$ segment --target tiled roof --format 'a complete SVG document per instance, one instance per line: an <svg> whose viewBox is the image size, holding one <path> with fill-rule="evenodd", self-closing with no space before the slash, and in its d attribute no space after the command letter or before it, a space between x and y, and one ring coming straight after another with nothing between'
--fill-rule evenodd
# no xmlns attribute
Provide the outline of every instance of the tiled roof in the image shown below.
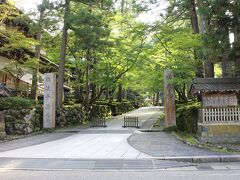
<svg viewBox="0 0 240 180"><path fill-rule="evenodd" d="M238 78L199 78L193 79L193 81L190 88L190 93L193 95L198 93L209 92L228 92L226 91L233 92L239 92L240 90L240 77Z"/></svg>
<svg viewBox="0 0 240 180"><path fill-rule="evenodd" d="M13 96L14 95L12 91L8 88L6 86L4 83L0 83L0 95L3 96Z"/></svg>

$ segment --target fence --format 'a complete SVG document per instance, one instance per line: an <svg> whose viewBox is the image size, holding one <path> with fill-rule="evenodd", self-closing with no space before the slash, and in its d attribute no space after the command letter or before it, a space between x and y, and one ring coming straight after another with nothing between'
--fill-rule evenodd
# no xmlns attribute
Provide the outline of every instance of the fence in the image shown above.
<svg viewBox="0 0 240 180"><path fill-rule="evenodd" d="M107 127L106 123L106 119L104 118L95 117L92 119L92 123L91 127Z"/></svg>
<svg viewBox="0 0 240 180"><path fill-rule="evenodd" d="M124 119L124 123L123 127L125 128L126 127L134 127L139 128L138 122L139 124L138 117L132 116L125 116Z"/></svg>
<svg viewBox="0 0 240 180"><path fill-rule="evenodd" d="M208 123L215 123L232 122L240 122L240 108L238 107L220 107L216 108L203 108L199 110L199 122Z"/></svg>

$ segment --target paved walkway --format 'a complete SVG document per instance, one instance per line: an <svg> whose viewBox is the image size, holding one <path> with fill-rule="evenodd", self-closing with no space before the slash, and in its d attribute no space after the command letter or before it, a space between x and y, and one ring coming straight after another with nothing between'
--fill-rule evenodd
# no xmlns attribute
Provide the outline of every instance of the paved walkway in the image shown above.
<svg viewBox="0 0 240 180"><path fill-rule="evenodd" d="M129 144L133 146L135 148L141 151L154 157L167 157L188 156L199 156L218 155L223 155L223 153L215 152L190 146L178 140L171 134L163 132L135 132L128 140Z"/></svg>
<svg viewBox="0 0 240 180"><path fill-rule="evenodd" d="M122 118L124 117L120 116L110 121L107 122L108 128L91 128L80 131L80 132L67 137L40 144L30 146L18 149L7 151L0 153L0 157L23 158L70 158L93 159L136 159L149 158L152 157L135 149L127 143L127 139L137 130L134 128L122 128L123 122ZM161 112L160 112L159 108L151 107L153 108L141 108L132 112L126 114L128 115L135 116L135 115L139 116L140 125L144 124L147 120L158 117Z"/></svg>
<svg viewBox="0 0 240 180"><path fill-rule="evenodd" d="M175 139L171 134L167 134L164 132L141 132L134 128L122 128L123 122L123 116L118 116L107 122L108 128L93 128L83 129L75 128L71 130L60 130L62 131L51 135L45 135L27 138L28 144L24 139L13 142L3 143L1 144L0 151L5 151L0 153L0 157L11 158L52 158L83 159L148 159L154 157L177 156L196 156L217 155L222 154L189 146ZM141 108L132 112L127 113L127 115L135 116L139 116L140 126L144 129L149 128L152 124L159 116L162 111L160 107L147 107ZM31 142L35 139L35 143Z"/></svg>

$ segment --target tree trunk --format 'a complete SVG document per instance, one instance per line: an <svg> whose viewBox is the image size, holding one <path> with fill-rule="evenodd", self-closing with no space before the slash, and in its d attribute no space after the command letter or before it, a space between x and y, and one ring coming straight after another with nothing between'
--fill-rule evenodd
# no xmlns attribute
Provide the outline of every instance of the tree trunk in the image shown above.
<svg viewBox="0 0 240 180"><path fill-rule="evenodd" d="M159 91L157 91L156 95L156 99L155 106L158 106L159 105L160 95Z"/></svg>
<svg viewBox="0 0 240 180"><path fill-rule="evenodd" d="M125 4L125 0L121 0L121 14L125 13L124 12L125 6L124 8Z"/></svg>
<svg viewBox="0 0 240 180"><path fill-rule="evenodd" d="M205 70L205 78L213 78L214 76L214 65L211 61L208 56L205 56L204 68Z"/></svg>
<svg viewBox="0 0 240 180"><path fill-rule="evenodd" d="M128 93L127 89L124 89L124 99L127 100Z"/></svg>
<svg viewBox="0 0 240 180"><path fill-rule="evenodd" d="M61 109L62 107L63 97L64 89L63 87L64 83L65 65L66 59L66 55L67 45L68 35L67 31L68 31L67 17L69 13L70 9L70 0L66 0L65 8L64 19L64 24L62 32L62 41L61 45L60 60L58 73L58 77L57 92L56 101L57 109Z"/></svg>
<svg viewBox="0 0 240 180"><path fill-rule="evenodd" d="M114 99L114 95L116 88L112 88L110 92L109 93L109 103L112 103Z"/></svg>
<svg viewBox="0 0 240 180"><path fill-rule="evenodd" d="M97 86L95 84L91 84L92 93L91 94L91 104L93 104L96 99L97 93Z"/></svg>
<svg viewBox="0 0 240 180"><path fill-rule="evenodd" d="M235 28L234 38L235 54L235 75L239 77L240 75L240 39L239 41L240 35L240 28L238 27ZM240 25L240 22L239 23Z"/></svg>
<svg viewBox="0 0 240 180"><path fill-rule="evenodd" d="M42 4L41 6L40 13L39 24L40 24L39 28L40 28L37 34L36 39L38 41L39 45L36 45L35 50L35 54L34 58L35 57L37 61L36 63L36 67L33 70L32 80L31 91L30 98L34 100L37 100L38 96L38 81L39 65L41 49L42 34L42 30L41 23L42 23L44 19L45 7L44 7L46 4L46 0L42 0Z"/></svg>
<svg viewBox="0 0 240 180"><path fill-rule="evenodd" d="M226 51L225 50L221 50L223 51L222 54L221 63L222 73L222 77L225 78L230 77L229 70L229 68L228 63L229 63L228 59L228 55Z"/></svg>
<svg viewBox="0 0 240 180"><path fill-rule="evenodd" d="M16 77L15 84L16 96L20 96L20 78Z"/></svg>
<svg viewBox="0 0 240 180"><path fill-rule="evenodd" d="M221 57L222 63L221 61L222 65L222 77L227 78L227 77L231 77L231 62L229 60L229 55L228 53L230 49L229 31L229 27L227 26L224 27L224 32L223 32L225 36L225 38L223 40L225 46L222 49L222 59Z"/></svg>
<svg viewBox="0 0 240 180"><path fill-rule="evenodd" d="M235 57L235 76L240 76L240 23L239 12L237 12L236 9L233 15L236 20L236 22L234 30L234 41ZM237 0L234 1L235 7L238 7L239 5L239 1Z"/></svg>
<svg viewBox="0 0 240 180"><path fill-rule="evenodd" d="M118 86L118 97L117 98L118 102L122 102L122 96L123 92L122 94L123 90L122 85L120 83Z"/></svg>
<svg viewBox="0 0 240 180"><path fill-rule="evenodd" d="M90 65L88 64L86 68L86 75L85 90L85 105L88 106L89 106L89 101L90 87L89 77L90 69Z"/></svg>
<svg viewBox="0 0 240 180"><path fill-rule="evenodd" d="M75 96L75 100L76 98L78 102L81 103L82 103L84 98L83 97L83 88L82 83L83 85L84 72L83 72L79 69L77 70L76 71L76 76L77 76L75 81L76 83L74 90L75 90L74 94Z"/></svg>
<svg viewBox="0 0 240 180"><path fill-rule="evenodd" d="M190 0L191 10L190 16L191 18L191 23L193 31L194 34L198 34L200 33L199 29L198 18L196 10L196 5L195 0ZM195 71L196 77L204 78L202 77L204 77L203 72L203 62L199 52L197 49L194 49L194 56L196 63Z"/></svg>
<svg viewBox="0 0 240 180"><path fill-rule="evenodd" d="M200 33L199 28L198 19L196 9L196 5L195 0L190 0L191 6L191 22L193 31L195 34L199 34Z"/></svg>
<svg viewBox="0 0 240 180"><path fill-rule="evenodd" d="M204 66L205 78L210 77L214 77L214 65L212 61L210 60L209 55L207 51L207 44L205 41L204 47L205 45L204 50ZM200 13L199 16L200 17L199 20L199 25L200 33L204 35L206 35L208 32L206 19L206 15L202 13ZM204 5L202 0L198 0L199 9L200 8L204 8Z"/></svg>
<svg viewBox="0 0 240 180"><path fill-rule="evenodd" d="M109 95L110 97L109 92L109 87L107 87L106 92L106 100L109 100Z"/></svg>
<svg viewBox="0 0 240 180"><path fill-rule="evenodd" d="M36 53L35 51L35 55L34 57L36 58L37 62L36 61L36 66L33 70L32 80L31 91L30 98L34 100L37 100L38 96L38 78L39 68L40 54L41 50L41 46L40 44L36 46L35 49ZM41 43L42 35L42 33L40 32L38 33L37 34L37 39L39 43Z"/></svg>

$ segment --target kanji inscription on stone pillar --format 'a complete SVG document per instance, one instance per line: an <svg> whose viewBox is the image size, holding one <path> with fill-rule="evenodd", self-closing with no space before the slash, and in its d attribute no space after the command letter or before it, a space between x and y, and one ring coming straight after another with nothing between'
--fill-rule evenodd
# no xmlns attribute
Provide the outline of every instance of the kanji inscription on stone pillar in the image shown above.
<svg viewBox="0 0 240 180"><path fill-rule="evenodd" d="M43 128L55 128L56 107L56 75L53 73L47 73L45 74L44 75L44 106L43 123Z"/></svg>
<svg viewBox="0 0 240 180"><path fill-rule="evenodd" d="M165 121L165 127L168 128L166 127L176 126L176 116L175 99L175 93L173 85L172 86L169 82L170 79L174 78L174 75L172 71L168 69L164 71L164 97Z"/></svg>

